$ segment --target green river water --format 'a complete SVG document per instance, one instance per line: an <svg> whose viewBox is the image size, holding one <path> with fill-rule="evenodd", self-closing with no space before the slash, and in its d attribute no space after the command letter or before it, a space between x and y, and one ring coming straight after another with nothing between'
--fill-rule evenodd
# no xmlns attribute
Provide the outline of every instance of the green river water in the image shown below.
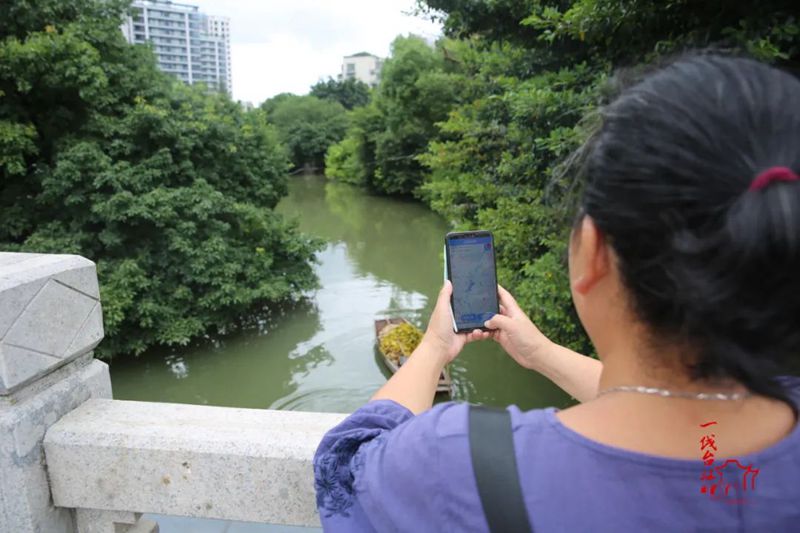
<svg viewBox="0 0 800 533"><path fill-rule="evenodd" d="M116 359L110 363L114 397L120 399L203 404L225 406L335 412L349 412L364 404L389 375L377 356L373 322L376 317L401 316L424 328L442 281L442 246L448 223L421 204L369 195L357 188L315 176L292 177L289 194L277 208L284 215L296 219L302 231L326 241L315 267L321 287L308 295L308 301L265 320L260 330L212 340L181 349L156 349L141 356ZM515 404L524 409L554 405L562 408L572 403L569 397L546 379L520 367L490 340L469 345L450 367L454 384L453 399L493 405ZM450 399L440 394L438 401Z"/></svg>

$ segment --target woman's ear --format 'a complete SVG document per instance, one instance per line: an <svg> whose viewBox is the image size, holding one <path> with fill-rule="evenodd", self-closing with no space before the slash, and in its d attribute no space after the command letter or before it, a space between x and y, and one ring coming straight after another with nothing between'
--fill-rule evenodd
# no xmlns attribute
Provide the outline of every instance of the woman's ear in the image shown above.
<svg viewBox="0 0 800 533"><path fill-rule="evenodd" d="M573 291L582 295L586 294L600 281L608 274L610 266L609 252L605 237L588 214L582 219L573 232L570 247L570 274Z"/></svg>

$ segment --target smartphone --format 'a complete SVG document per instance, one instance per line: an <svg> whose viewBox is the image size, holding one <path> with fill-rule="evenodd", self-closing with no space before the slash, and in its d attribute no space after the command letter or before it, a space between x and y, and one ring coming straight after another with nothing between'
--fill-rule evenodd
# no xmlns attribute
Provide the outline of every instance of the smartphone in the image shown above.
<svg viewBox="0 0 800 533"><path fill-rule="evenodd" d="M454 332L464 332L478 329L486 331L484 322L499 312L499 302L497 290L496 267L493 235L488 231L479 230L464 232L450 232L445 237L445 272L453 287L451 302Z"/></svg>

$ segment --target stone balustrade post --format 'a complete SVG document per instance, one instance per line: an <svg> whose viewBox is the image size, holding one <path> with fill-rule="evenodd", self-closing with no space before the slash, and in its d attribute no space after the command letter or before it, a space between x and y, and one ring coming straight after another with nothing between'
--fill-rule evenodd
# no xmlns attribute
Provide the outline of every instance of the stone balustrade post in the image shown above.
<svg viewBox="0 0 800 533"><path fill-rule="evenodd" d="M96 524L119 522L133 530L137 516L96 517L87 512L55 507L52 500L42 443L46 430L66 414L91 398L111 398L111 384L107 365L93 358L92 351L103 338L102 312L95 265L87 259L72 255L0 253L0 531L19 533L36 532L71 533L75 531L101 530Z"/></svg>

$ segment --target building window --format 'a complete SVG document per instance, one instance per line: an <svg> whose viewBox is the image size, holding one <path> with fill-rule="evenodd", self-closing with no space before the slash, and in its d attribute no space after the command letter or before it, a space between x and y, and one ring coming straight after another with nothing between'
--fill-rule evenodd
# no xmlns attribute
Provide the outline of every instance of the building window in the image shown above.
<svg viewBox="0 0 800 533"><path fill-rule="evenodd" d="M346 66L346 72L349 74L355 74L355 64L353 63L347 63Z"/></svg>

